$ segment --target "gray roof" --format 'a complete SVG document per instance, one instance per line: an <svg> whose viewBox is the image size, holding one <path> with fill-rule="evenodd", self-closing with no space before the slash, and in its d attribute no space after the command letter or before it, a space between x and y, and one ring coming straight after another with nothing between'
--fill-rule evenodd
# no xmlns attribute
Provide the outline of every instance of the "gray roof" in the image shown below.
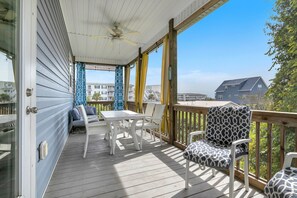
<svg viewBox="0 0 297 198"><path fill-rule="evenodd" d="M262 78L259 75L258 77L242 78L240 79L226 80L214 91L217 92L224 92L225 90L225 86L230 86L235 85L233 86L240 85L241 85L240 89L237 91L250 91L260 79L261 80L264 82L265 86L266 85Z"/></svg>

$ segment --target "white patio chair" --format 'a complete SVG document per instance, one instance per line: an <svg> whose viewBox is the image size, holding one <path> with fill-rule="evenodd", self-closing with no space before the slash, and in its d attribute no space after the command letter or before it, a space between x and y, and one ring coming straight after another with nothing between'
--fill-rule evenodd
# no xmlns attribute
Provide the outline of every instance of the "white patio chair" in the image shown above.
<svg viewBox="0 0 297 198"><path fill-rule="evenodd" d="M293 197L297 197L297 168L291 167L292 162L293 158L297 158L297 152L289 152L291 153L287 153L284 162L282 170L276 173L267 183L264 189L264 193L266 194L268 198L283 197Z"/></svg>
<svg viewBox="0 0 297 198"><path fill-rule="evenodd" d="M149 122L147 121L137 122L136 126L136 130L141 130L141 134L140 147L142 150L142 146L143 130L148 130L150 131L151 137L153 134L154 138L154 142L155 140L155 134L156 130L158 130L160 134L160 142L162 146L162 138L161 125L164 112L165 106L166 105L159 104L155 104L155 107L153 113Z"/></svg>
<svg viewBox="0 0 297 198"><path fill-rule="evenodd" d="M99 122L101 121L90 123L89 123L87 115L85 109L83 105L79 105L78 107L80 110L83 116L84 121L86 130L86 139L85 143L84 150L83 158L87 157L86 156L88 146L89 136L92 135L103 135L108 134L109 138L109 140L111 140L110 135L110 130L107 126L105 122ZM110 142L109 143L110 145Z"/></svg>
<svg viewBox="0 0 297 198"><path fill-rule="evenodd" d="M147 103L147 106L146 106L144 114L147 117L144 120L146 122L151 122L151 120L155 107L156 104L154 103ZM130 120L129 123L127 123L128 121L124 120L122 124L122 127L123 137L125 137L125 127L129 126L132 122L132 120ZM143 121L143 120L139 120L139 123L142 123ZM129 134L128 132L128 136L129 138Z"/></svg>
<svg viewBox="0 0 297 198"><path fill-rule="evenodd" d="M229 197L233 197L234 187L234 172L236 161L242 158L244 159L244 178L246 191L249 191L248 170L248 144L251 140L249 138L251 115L251 110L247 107L210 107L208 113L206 131L197 131L189 134L189 145L185 150L183 155L186 160L185 189L188 189L188 182L189 162L191 161L199 164L200 168L203 169L207 166L212 168L212 173L215 177L215 168L222 169L229 169L230 176L229 189ZM194 135L205 134L205 139L199 140L195 142L191 142Z"/></svg>

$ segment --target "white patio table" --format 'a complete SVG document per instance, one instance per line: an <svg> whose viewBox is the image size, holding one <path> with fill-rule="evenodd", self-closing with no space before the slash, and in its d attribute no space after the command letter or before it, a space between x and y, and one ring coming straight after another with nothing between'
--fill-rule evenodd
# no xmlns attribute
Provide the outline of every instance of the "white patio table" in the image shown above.
<svg viewBox="0 0 297 198"><path fill-rule="evenodd" d="M112 142L111 146L112 148L110 152L110 154L115 154L115 144L118 132L119 132L119 127L116 127L120 125L120 121L127 120L133 120L131 124L131 134L133 138L136 150L140 150L135 128L137 121L145 118L145 115L128 110L122 110L120 111L101 111L102 118L109 124L111 124L111 123L115 126L114 130L112 130Z"/></svg>

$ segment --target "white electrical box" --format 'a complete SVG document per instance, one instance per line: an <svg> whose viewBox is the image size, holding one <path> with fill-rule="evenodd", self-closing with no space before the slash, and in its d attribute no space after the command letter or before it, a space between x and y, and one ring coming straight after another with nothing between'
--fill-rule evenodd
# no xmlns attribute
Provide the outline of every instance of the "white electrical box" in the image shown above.
<svg viewBox="0 0 297 198"><path fill-rule="evenodd" d="M48 154L48 143L46 141L42 141L39 146L39 158L40 160L44 160Z"/></svg>

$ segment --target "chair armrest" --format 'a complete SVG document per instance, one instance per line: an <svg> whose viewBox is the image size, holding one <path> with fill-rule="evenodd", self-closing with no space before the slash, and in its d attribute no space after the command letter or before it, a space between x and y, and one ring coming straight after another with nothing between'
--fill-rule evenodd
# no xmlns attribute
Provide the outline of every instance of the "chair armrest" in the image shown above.
<svg viewBox="0 0 297 198"><path fill-rule="evenodd" d="M293 158L297 158L297 152L290 152L286 154L283 166L283 169L291 166L291 165Z"/></svg>
<svg viewBox="0 0 297 198"><path fill-rule="evenodd" d="M193 131L195 132L190 132L189 135L189 141L187 142L192 143L193 137L196 136L205 134L205 131Z"/></svg>
<svg viewBox="0 0 297 198"><path fill-rule="evenodd" d="M235 154L236 146L240 144L247 143L251 142L251 139L239 139L241 140L237 140L233 142L232 141L231 150L231 156L235 158Z"/></svg>

